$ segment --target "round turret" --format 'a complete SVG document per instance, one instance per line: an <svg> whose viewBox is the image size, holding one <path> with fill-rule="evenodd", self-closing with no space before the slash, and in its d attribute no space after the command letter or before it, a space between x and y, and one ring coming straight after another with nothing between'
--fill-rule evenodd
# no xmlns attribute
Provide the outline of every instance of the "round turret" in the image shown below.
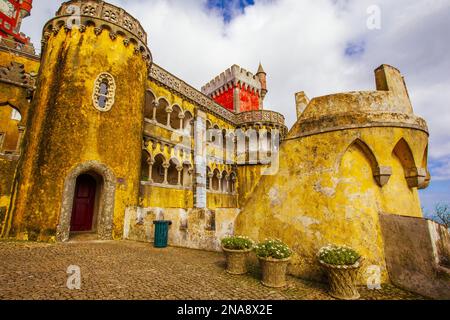
<svg viewBox="0 0 450 320"><path fill-rule="evenodd" d="M22 0L21 4L20 5L20 9L22 13L22 18L29 16L31 12L32 8L32 4L33 0Z"/></svg>
<svg viewBox="0 0 450 320"><path fill-rule="evenodd" d="M125 208L138 205L141 152L143 132L143 112L145 88L152 57L147 46L146 34L138 21L122 9L102 1L87 1L69 1L62 4L55 17L45 25L40 73L37 82L37 88L31 108L31 122L25 135L23 160L18 169L18 186L11 232L19 238L47 240L54 238L61 241L68 240L71 231L94 231L100 239L110 239L122 236Z"/></svg>

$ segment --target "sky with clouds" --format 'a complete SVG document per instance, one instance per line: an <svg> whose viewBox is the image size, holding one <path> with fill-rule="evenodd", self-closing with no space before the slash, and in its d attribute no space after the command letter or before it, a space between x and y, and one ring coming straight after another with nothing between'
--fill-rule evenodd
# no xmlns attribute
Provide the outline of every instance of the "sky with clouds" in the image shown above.
<svg viewBox="0 0 450 320"><path fill-rule="evenodd" d="M294 92L305 91L310 98L337 92L375 89L373 69L384 63L390 64L400 69L405 77L415 112L427 120L430 130L430 169L433 179L431 187L421 192L422 203L429 212L439 202L450 202L450 43L448 34L450 30L450 0L259 0L110 0L109 2L122 7L139 19L148 34L149 45L156 63L198 88L235 63L255 73L260 60L268 75L269 92L265 102L266 108L281 112L286 116L288 127L292 126L295 121ZM43 24L53 16L62 1L48 0L39 0L34 3L32 15L23 22L22 30L39 46ZM373 5L380 9L381 29L369 29L366 22L374 12Z"/></svg>

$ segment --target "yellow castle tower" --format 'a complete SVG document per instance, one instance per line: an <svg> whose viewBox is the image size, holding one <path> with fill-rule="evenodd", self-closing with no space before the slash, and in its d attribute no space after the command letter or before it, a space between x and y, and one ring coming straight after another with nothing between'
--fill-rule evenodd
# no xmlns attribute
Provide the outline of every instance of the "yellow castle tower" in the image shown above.
<svg viewBox="0 0 450 320"><path fill-rule="evenodd" d="M57 240L68 240L70 228L80 231L95 229L101 239L110 239L121 235L125 207L137 205L138 199L142 139L145 84L152 59L147 44L146 34L139 22L122 9L100 1L69 1L62 4L55 17L45 25L43 35L43 47L40 70L27 131L24 141L24 153L16 175L13 204L10 209L7 233L18 238L33 240L47 240L56 236ZM77 217L77 211L82 211L92 207L89 221L83 216Z"/></svg>

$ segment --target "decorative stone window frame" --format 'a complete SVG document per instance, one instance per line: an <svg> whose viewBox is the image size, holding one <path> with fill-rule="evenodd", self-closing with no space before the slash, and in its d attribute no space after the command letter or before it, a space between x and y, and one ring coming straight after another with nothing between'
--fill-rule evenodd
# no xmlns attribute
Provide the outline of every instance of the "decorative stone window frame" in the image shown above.
<svg viewBox="0 0 450 320"><path fill-rule="evenodd" d="M116 83L114 78L111 74L106 72L101 72L97 77L94 83L94 87L92 99L93 99L93 104L96 109L100 111L105 112L109 111L113 107L115 100ZM108 86L108 91L106 95L100 93L101 84L106 82ZM107 99L104 107L102 107L98 104L100 96L104 96Z"/></svg>

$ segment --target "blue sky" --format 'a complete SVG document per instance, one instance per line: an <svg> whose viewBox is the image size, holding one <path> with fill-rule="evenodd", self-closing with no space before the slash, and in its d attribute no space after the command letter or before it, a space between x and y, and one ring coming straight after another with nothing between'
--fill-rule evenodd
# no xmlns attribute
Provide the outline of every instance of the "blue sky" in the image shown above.
<svg viewBox="0 0 450 320"><path fill-rule="evenodd" d="M436 204L442 202L450 202L450 180L438 180L431 183L430 187L424 190L419 190L424 211L428 214L432 214ZM255 4L253 0L208 0L207 5L208 8L218 10L226 23L230 23L233 18L240 14L244 14L244 9ZM351 58L357 59L364 55L366 48L365 39L354 41L348 43L345 49L345 55ZM429 164L432 176L441 176L436 172L436 168L440 168L439 161L433 161L433 158Z"/></svg>
<svg viewBox="0 0 450 320"><path fill-rule="evenodd" d="M207 7L210 9L217 9L222 15L225 22L230 22L235 15L239 13L243 13L245 8L249 6L254 5L254 0L207 0Z"/></svg>
<svg viewBox="0 0 450 320"><path fill-rule="evenodd" d="M450 42L447 37L450 26L450 0L376 0L354 0L153 0L107 0L124 8L139 20L148 33L149 45L156 63L198 88L232 65L237 64L255 72L261 60L268 75L269 92L265 101L266 108L280 112L285 115L287 124L290 128L296 120L294 93L303 90L311 98L333 93L360 90L374 90L373 70L382 64L390 64L400 69L405 78L415 113L426 119L430 130L429 167L433 178L430 188L420 191L423 207L430 212L437 202L450 202ZM52 18L62 1L40 0L35 2L31 17L24 20L22 29L39 47L43 23ZM368 11L375 4L379 5L381 26L379 30L367 29Z"/></svg>

